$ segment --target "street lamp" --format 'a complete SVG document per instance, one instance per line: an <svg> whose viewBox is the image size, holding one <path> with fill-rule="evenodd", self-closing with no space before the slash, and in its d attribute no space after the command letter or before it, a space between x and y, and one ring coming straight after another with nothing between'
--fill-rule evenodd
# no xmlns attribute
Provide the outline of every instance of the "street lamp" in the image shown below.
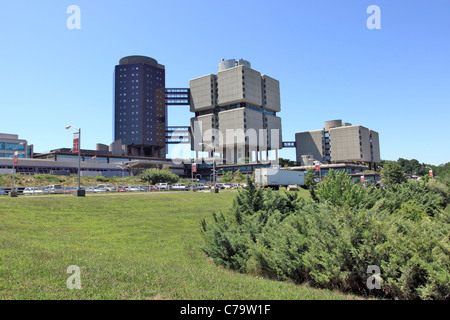
<svg viewBox="0 0 450 320"><path fill-rule="evenodd" d="M77 130L78 132L78 187L76 195L79 196L85 196L84 189L82 192L81 187L80 179L81 157L81 129L76 127L72 125L68 125L65 127L68 131L68 129L73 128Z"/></svg>
<svg viewBox="0 0 450 320"><path fill-rule="evenodd" d="M193 174L195 161L193 158L191 161L191 191L194 191L194 187Z"/></svg>
<svg viewBox="0 0 450 320"><path fill-rule="evenodd" d="M15 155L16 151L19 146L24 144L25 143L21 142L15 146L13 153L13 158L12 175L12 188L10 194L11 197L17 197L17 193L18 192L14 191L15 177Z"/></svg>
<svg viewBox="0 0 450 320"><path fill-rule="evenodd" d="M213 149L213 171L214 189L214 193L216 193L219 191L216 188L216 179L215 162L215 145L214 143L209 145L204 143L199 143L199 145L203 145L208 147L212 147Z"/></svg>

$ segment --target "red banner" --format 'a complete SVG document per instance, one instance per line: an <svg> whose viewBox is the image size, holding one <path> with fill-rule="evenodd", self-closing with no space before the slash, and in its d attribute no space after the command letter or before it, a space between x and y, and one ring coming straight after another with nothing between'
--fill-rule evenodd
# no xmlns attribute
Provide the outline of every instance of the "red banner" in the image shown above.
<svg viewBox="0 0 450 320"><path fill-rule="evenodd" d="M320 165L315 165L315 170L316 172L320 171Z"/></svg>
<svg viewBox="0 0 450 320"><path fill-rule="evenodd" d="M195 163L193 164L192 165L192 172L195 173L197 172L197 167Z"/></svg>
<svg viewBox="0 0 450 320"><path fill-rule="evenodd" d="M429 170L429 173L430 177L433 177L433 170Z"/></svg>
<svg viewBox="0 0 450 320"><path fill-rule="evenodd" d="M16 150L14 153L14 166L17 166L18 164L18 153Z"/></svg>
<svg viewBox="0 0 450 320"><path fill-rule="evenodd" d="M73 146L73 153L78 153L79 151L79 133L74 133Z"/></svg>
<svg viewBox="0 0 450 320"><path fill-rule="evenodd" d="M364 176L361 176L361 182L364 183Z"/></svg>

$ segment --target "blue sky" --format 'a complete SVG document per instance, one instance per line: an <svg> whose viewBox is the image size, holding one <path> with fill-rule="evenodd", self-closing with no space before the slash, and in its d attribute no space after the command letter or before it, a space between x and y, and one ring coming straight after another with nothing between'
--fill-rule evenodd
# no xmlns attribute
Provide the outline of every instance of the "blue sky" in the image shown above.
<svg viewBox="0 0 450 320"><path fill-rule="evenodd" d="M72 134L64 128L68 123L83 128L82 147L94 149L96 143L112 143L113 70L120 58L129 55L147 55L166 66L166 87L187 87L189 79L216 72L221 58L242 58L251 62L253 68L280 81L282 110L283 141L293 141L295 132L320 129L326 120L341 119L345 122L363 125L380 133L381 159L413 158L436 165L450 161L449 145L447 141L450 103L450 0L417 1L347 0L270 1L260 0L222 1L158 1L120 0L22 1L0 0L0 133L15 133L35 145L35 152L45 152L55 148L71 146ZM188 125L191 115L187 107L173 107L169 113L169 125ZM81 10L81 30L69 30L66 25L68 5L78 5ZM378 5L381 10L381 30L369 30L365 24L370 15L366 11L369 5ZM280 157L295 159L295 149L280 150Z"/></svg>

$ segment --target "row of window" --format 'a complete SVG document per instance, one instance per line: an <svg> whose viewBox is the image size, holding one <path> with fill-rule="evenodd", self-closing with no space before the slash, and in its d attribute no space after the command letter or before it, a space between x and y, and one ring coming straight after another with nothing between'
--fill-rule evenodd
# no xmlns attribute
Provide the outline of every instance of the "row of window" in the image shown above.
<svg viewBox="0 0 450 320"><path fill-rule="evenodd" d="M25 144L19 145L19 143L1 142L0 143L0 150L4 150L13 151L15 150L20 151L24 151L25 149Z"/></svg>
<svg viewBox="0 0 450 320"><path fill-rule="evenodd" d="M13 158L14 156L14 154L12 153L0 153L0 158L3 157L9 158ZM18 156L18 158L25 158L24 154L19 153Z"/></svg>
<svg viewBox="0 0 450 320"><path fill-rule="evenodd" d="M127 67L118 68L120 69L118 70L122 72L123 71L127 71ZM139 70L139 67L130 67L131 70Z"/></svg>

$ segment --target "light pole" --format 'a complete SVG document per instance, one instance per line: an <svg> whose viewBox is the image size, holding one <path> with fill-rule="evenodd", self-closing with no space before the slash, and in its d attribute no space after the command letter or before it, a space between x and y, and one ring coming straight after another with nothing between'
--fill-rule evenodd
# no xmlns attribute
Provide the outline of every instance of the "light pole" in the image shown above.
<svg viewBox="0 0 450 320"><path fill-rule="evenodd" d="M12 176L12 188L10 194L11 197L17 197L17 193L14 189L15 179L15 161L16 163L15 155L17 148L21 145L23 145L23 142L21 142L15 146L13 153L13 159Z"/></svg>
<svg viewBox="0 0 450 320"><path fill-rule="evenodd" d="M73 128L77 130L78 132L78 187L76 195L79 196L85 196L85 192L81 190L80 176L81 162L81 129L76 127L72 125L69 125L65 127L67 130L71 128Z"/></svg>
<svg viewBox="0 0 450 320"><path fill-rule="evenodd" d="M194 191L194 185L193 176L194 168L193 170L195 161L193 158L191 161L191 191Z"/></svg>
<svg viewBox="0 0 450 320"><path fill-rule="evenodd" d="M214 193L218 193L218 190L216 188L216 179L215 162L215 144L213 143L210 145L203 143L199 143L199 145L203 145L208 147L212 147L213 149L213 173L214 189Z"/></svg>

